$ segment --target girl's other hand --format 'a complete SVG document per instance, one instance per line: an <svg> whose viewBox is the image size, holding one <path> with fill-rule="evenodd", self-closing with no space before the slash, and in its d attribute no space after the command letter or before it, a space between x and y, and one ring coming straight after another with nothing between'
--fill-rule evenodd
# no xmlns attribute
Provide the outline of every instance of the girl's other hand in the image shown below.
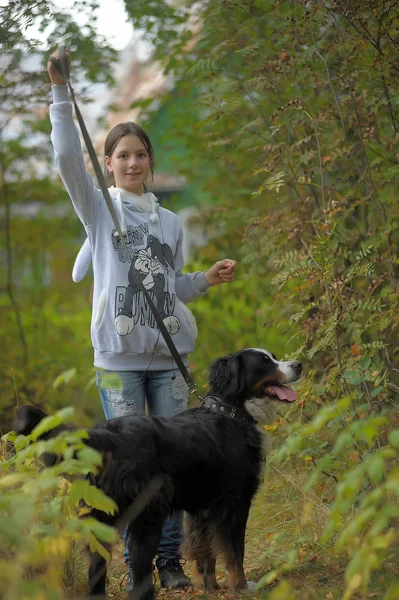
<svg viewBox="0 0 399 600"><path fill-rule="evenodd" d="M229 259L225 259L217 262L204 273L204 276L208 284L212 286L224 283L233 281L234 277L234 271L237 263L233 260Z"/></svg>
<svg viewBox="0 0 399 600"><path fill-rule="evenodd" d="M47 64L47 69L52 85L66 85L66 82L62 75L61 75L51 61L49 60ZM50 56L59 60L61 56L58 49ZM68 67L70 64L70 54L68 49L66 47L66 52L68 60Z"/></svg>

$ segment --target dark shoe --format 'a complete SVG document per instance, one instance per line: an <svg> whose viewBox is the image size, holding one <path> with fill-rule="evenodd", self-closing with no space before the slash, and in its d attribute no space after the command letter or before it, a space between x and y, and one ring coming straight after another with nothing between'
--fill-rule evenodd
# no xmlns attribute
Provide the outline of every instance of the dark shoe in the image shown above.
<svg viewBox="0 0 399 600"><path fill-rule="evenodd" d="M133 575L131 571L129 571L122 579L122 580L120 585L121 589L123 584L127 577L127 581L124 590L128 593L133 591L134 589L134 582ZM155 586L155 577L154 573L155 567L154 563L152 567L153 573L153 583Z"/></svg>
<svg viewBox="0 0 399 600"><path fill-rule="evenodd" d="M185 588L192 585L190 580L184 573L182 565L177 557L166 561L159 566L158 565L158 570L161 587L166 588L178 589Z"/></svg>
<svg viewBox="0 0 399 600"><path fill-rule="evenodd" d="M129 593L129 592L133 591L134 585L132 572L128 572L127 577L127 582L124 589L125 589L125 591ZM125 576L122 582L123 582L126 576Z"/></svg>

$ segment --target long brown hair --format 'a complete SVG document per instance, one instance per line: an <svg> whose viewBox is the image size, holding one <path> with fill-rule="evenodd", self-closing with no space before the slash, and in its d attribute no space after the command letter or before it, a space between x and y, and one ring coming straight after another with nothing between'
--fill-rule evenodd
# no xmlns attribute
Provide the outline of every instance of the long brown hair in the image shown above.
<svg viewBox="0 0 399 600"><path fill-rule="evenodd" d="M111 158L116 147L120 140L127 135L132 134L136 135L142 142L148 154L150 162L150 167L151 179L153 180L155 160L153 146L146 132L137 124L133 122L125 122L117 125L110 130L106 138L104 145L104 156ZM108 172L106 165L104 171L107 178L115 184L115 182L113 174ZM144 184L144 188L146 191L146 187Z"/></svg>

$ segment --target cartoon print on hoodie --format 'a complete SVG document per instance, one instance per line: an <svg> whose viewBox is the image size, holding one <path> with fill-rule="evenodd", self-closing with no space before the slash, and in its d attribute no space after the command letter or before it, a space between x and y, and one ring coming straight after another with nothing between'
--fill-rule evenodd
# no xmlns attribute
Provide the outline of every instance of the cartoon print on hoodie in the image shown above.
<svg viewBox="0 0 399 600"><path fill-rule="evenodd" d="M124 304L115 319L116 332L122 336L128 335L137 323L140 314L139 303L145 302L139 286L138 279L142 282L146 290L150 292L155 296L157 308L169 333L174 335L180 328L180 320L172 314L175 304L175 296L171 299L166 289L167 273L169 268L174 269L173 253L169 245L161 242L154 235L148 235L146 248L138 250L134 253L129 272ZM135 311L133 315L133 304L135 304Z"/></svg>

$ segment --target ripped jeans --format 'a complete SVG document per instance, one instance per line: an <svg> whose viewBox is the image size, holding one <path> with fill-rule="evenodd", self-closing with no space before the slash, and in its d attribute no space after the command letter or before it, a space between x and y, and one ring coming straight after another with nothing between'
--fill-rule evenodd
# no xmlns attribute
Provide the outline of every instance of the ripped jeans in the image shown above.
<svg viewBox="0 0 399 600"><path fill-rule="evenodd" d="M188 393L188 388L180 372L175 370L159 371L117 371L97 370L97 384L106 420L127 415L144 415L146 402L149 415L164 416L169 416L187 407ZM161 568L170 559L180 558L180 546L183 536L183 512L178 511L167 519L164 525L158 549L157 567ZM131 567L131 560L125 547L124 558L127 567Z"/></svg>

